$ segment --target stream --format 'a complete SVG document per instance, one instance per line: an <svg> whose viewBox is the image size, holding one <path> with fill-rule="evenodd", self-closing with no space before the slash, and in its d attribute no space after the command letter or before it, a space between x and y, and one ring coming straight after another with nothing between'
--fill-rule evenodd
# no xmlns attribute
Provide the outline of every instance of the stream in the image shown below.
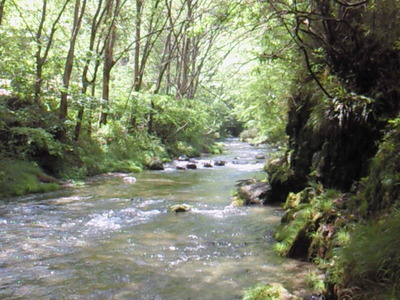
<svg viewBox="0 0 400 300"><path fill-rule="evenodd" d="M307 294L304 279L311 265L299 261L281 258L273 250L273 230L279 223L282 212L279 206L259 207L236 207L231 204L230 199L237 180L266 177L261 171L264 160L256 160L256 154L268 155L275 150L266 146L254 147L234 139L227 139L224 154L205 157L201 160L223 160L228 162L225 166L192 170L177 170L172 164L163 171L147 171L133 175L138 179L134 184L124 181L127 174L107 174L90 178L85 185L55 192L8 199L0 203L0 299L154 299L158 300L193 299L241 299L243 290L258 283L282 283L290 290ZM171 213L168 209L171 205L184 203L192 206L191 211L184 213Z"/></svg>

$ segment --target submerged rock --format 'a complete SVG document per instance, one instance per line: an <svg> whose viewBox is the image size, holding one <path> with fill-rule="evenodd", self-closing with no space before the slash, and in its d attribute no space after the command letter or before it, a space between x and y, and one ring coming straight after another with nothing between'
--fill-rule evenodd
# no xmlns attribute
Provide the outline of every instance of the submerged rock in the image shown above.
<svg viewBox="0 0 400 300"><path fill-rule="evenodd" d="M136 183L137 179L135 177L131 176L126 176L128 177L124 177L123 180L123 181L127 183L132 184Z"/></svg>
<svg viewBox="0 0 400 300"><path fill-rule="evenodd" d="M176 205L172 205L169 209L170 212L173 212L177 213L182 212L186 212L190 210L191 208L192 207L186 204L178 204Z"/></svg>

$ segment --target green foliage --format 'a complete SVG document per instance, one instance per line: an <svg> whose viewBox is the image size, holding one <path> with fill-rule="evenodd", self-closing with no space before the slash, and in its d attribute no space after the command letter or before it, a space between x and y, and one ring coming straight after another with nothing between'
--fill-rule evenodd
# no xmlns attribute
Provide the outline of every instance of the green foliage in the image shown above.
<svg viewBox="0 0 400 300"><path fill-rule="evenodd" d="M398 233L400 229L400 212L394 211L384 218L357 224L351 234L350 242L344 247L340 248L337 252L337 262L334 268L335 272L345 272L345 277L337 278L335 283L344 289L347 287L352 287L353 299L364 299L372 297L376 295L382 295L382 297L376 299L396 299L400 294L400 242L398 238Z"/></svg>
<svg viewBox="0 0 400 300"><path fill-rule="evenodd" d="M337 216L337 210L333 201L341 196L340 192L333 190L323 190L320 185L316 184L310 186L297 194L289 193L285 205L286 213L283 219L284 223L278 227L275 233L275 237L279 242L275 245L275 249L281 256L287 256L296 252L296 248L305 247L309 253L309 257L312 257L319 247L325 246L327 231L330 227L324 225L327 220Z"/></svg>
<svg viewBox="0 0 400 300"><path fill-rule="evenodd" d="M351 129L356 124L359 126L367 126L373 114L372 108L374 101L373 99L366 96L357 94L353 92L349 92L343 85L335 75L326 75L326 71L323 75L321 80L332 99L328 99L319 93L319 99L313 99L315 103L308 121L308 126L325 134L339 133L338 128L347 129Z"/></svg>
<svg viewBox="0 0 400 300"><path fill-rule="evenodd" d="M292 78L287 68L287 61L276 61L258 65L255 67L254 71L251 75L247 75L245 83L241 85L241 90L238 94L234 96L236 98L234 111L239 121L244 122L246 129L256 129L258 136L262 136L264 141L274 143L285 140L286 104L285 99L287 90L283 86L288 85Z"/></svg>
<svg viewBox="0 0 400 300"><path fill-rule="evenodd" d="M212 120L209 119L208 110L209 109L206 104L200 101L190 100L176 100L170 97L163 96L159 96L155 99L153 108L154 116L154 128L158 136L160 137L164 144L170 145L173 153L180 154L178 153L186 148L188 149L185 151L193 152L190 146L201 151L202 150L202 145L206 144L206 132L213 132L216 128L212 128ZM185 147L185 145L179 144L179 141L185 142L190 147Z"/></svg>
<svg viewBox="0 0 400 300"><path fill-rule="evenodd" d="M265 285L263 284L258 284L255 286L246 290L245 291L242 300L275 300L290 299L294 300L301 299L292 295L280 284L274 284Z"/></svg>
<svg viewBox="0 0 400 300"><path fill-rule="evenodd" d="M322 294L325 293L326 289L325 283L322 275L315 271L309 271L307 274L306 280L307 284L314 292L318 294Z"/></svg>
<svg viewBox="0 0 400 300"><path fill-rule="evenodd" d="M380 144L378 152L371 162L369 176L362 180L360 189L353 203L353 210L363 216L380 213L385 210L389 209L394 205L398 208L400 196L400 159L398 150L400 146L400 130L398 125L397 127L398 119L391 120L389 129L382 143Z"/></svg>
<svg viewBox="0 0 400 300"><path fill-rule="evenodd" d="M144 133L129 133L127 129L121 126L120 122L110 122L104 126L89 140L84 140L80 142L80 146L81 152L80 156L87 171L87 175L92 175L107 172L111 172L116 171L133 173L141 171L144 165L151 161L154 158L159 158L163 160L169 159L169 155L159 140Z"/></svg>
<svg viewBox="0 0 400 300"><path fill-rule="evenodd" d="M350 242L351 238L351 234L347 227L346 229L346 227L338 229L335 235L336 245L343 247L347 246Z"/></svg>
<svg viewBox="0 0 400 300"><path fill-rule="evenodd" d="M54 136L42 128L22 127L16 127L10 129L13 139L9 140L9 144L15 143L13 148L25 158L30 157L40 151L46 151L49 155L56 156L61 156L63 148L62 144L58 141L54 139Z"/></svg>
<svg viewBox="0 0 400 300"><path fill-rule="evenodd" d="M315 217L313 213L312 207L308 204L303 204L297 208L298 210L291 215L292 219L289 224L282 225L277 229L275 233L275 237L280 243L275 248L281 256L287 256L300 238L308 233L313 225L313 221Z"/></svg>
<svg viewBox="0 0 400 300"><path fill-rule="evenodd" d="M0 197L3 198L13 196L17 196L29 193L35 193L52 191L60 188L60 185L53 183L43 183L38 180L39 176L45 176L40 168L29 162L3 159L0 159Z"/></svg>

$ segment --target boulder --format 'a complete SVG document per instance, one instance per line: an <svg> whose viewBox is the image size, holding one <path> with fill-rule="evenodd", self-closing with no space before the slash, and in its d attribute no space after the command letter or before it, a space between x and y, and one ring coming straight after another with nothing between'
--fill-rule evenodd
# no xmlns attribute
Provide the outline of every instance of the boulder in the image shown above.
<svg viewBox="0 0 400 300"><path fill-rule="evenodd" d="M258 160L262 160L266 158L264 155L260 154L259 154L254 157Z"/></svg>
<svg viewBox="0 0 400 300"><path fill-rule="evenodd" d="M197 165L194 163L188 163L186 166L187 169L197 169Z"/></svg>
<svg viewBox="0 0 400 300"><path fill-rule="evenodd" d="M203 163L203 167L208 168L212 168L213 167L211 163L209 162L205 163Z"/></svg>
<svg viewBox="0 0 400 300"><path fill-rule="evenodd" d="M192 207L186 204L178 204L176 205L172 205L169 209L170 212L180 213L181 212L186 212L190 210L191 208Z"/></svg>
<svg viewBox="0 0 400 300"><path fill-rule="evenodd" d="M179 156L178 160L181 161L189 161L189 157L186 155L181 155L183 156Z"/></svg>
<svg viewBox="0 0 400 300"><path fill-rule="evenodd" d="M258 182L247 184L247 182L243 182L245 183L239 187L238 192L238 197L243 200L245 205L260 204L265 204L264 201L270 191L271 187L269 183L265 182Z"/></svg>
<svg viewBox="0 0 400 300"><path fill-rule="evenodd" d="M148 166L149 170L164 170L164 168L163 163L159 160L152 160L149 164Z"/></svg>
<svg viewBox="0 0 400 300"><path fill-rule="evenodd" d="M226 162L224 161L215 161L214 164L214 166L225 166Z"/></svg>

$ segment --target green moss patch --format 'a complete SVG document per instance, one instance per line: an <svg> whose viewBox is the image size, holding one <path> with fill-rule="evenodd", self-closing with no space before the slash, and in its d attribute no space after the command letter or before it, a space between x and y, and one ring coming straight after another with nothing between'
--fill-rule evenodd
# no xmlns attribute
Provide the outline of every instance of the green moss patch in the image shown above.
<svg viewBox="0 0 400 300"><path fill-rule="evenodd" d="M43 173L43 171L32 163L23 161L5 160L0 160L0 197L3 198L13 196L17 196L30 193L46 192L56 190L60 188L60 185L55 182L49 182L48 176Z"/></svg>
<svg viewBox="0 0 400 300"><path fill-rule="evenodd" d="M258 284L255 286L244 291L244 295L242 299L245 300L298 300L302 298L294 296L280 284L276 283L272 284L266 285L262 284Z"/></svg>

